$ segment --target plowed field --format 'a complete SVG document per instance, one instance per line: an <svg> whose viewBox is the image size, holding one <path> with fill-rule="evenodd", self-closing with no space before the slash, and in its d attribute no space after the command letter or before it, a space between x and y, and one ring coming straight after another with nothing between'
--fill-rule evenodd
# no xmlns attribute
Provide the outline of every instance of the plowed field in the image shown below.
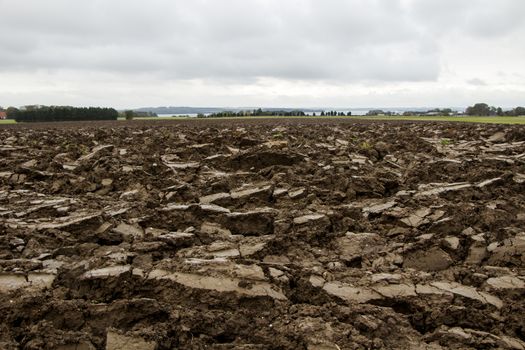
<svg viewBox="0 0 525 350"><path fill-rule="evenodd" d="M0 132L0 349L114 350L213 349L525 349L525 127L466 124L272 119L264 120L55 124L2 126Z"/></svg>

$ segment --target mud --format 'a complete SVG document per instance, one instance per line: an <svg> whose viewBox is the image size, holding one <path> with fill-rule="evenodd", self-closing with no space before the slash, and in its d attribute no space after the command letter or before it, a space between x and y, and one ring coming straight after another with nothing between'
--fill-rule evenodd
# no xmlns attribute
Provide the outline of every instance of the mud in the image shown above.
<svg viewBox="0 0 525 350"><path fill-rule="evenodd" d="M0 133L0 349L56 349L60 350L127 349L299 349L316 350L359 349L525 349L525 127L434 123L351 122L340 120L225 120L217 121L54 124L1 127Z"/></svg>

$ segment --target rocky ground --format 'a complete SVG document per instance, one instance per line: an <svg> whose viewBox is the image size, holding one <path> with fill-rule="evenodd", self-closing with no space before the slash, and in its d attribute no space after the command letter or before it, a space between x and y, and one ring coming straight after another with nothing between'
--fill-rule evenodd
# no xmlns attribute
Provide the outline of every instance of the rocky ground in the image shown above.
<svg viewBox="0 0 525 350"><path fill-rule="evenodd" d="M357 349L525 349L525 127L452 124L284 120L226 121L160 122L38 125L2 127L0 136L0 348L76 350L107 349L297 349L320 350Z"/></svg>

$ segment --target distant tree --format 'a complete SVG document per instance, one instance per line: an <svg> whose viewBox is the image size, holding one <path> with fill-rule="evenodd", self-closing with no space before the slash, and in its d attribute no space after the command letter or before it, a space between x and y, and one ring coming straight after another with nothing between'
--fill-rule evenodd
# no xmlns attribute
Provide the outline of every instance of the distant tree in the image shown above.
<svg viewBox="0 0 525 350"><path fill-rule="evenodd" d="M487 116L491 115L491 108L485 103L478 103L473 106L471 106L466 109L466 113L467 115L476 116Z"/></svg>
<svg viewBox="0 0 525 350"><path fill-rule="evenodd" d="M512 113L516 116L525 116L525 107L518 106L520 107L516 107L513 112L515 113Z"/></svg>
<svg viewBox="0 0 525 350"><path fill-rule="evenodd" d="M7 119L16 119L16 117L19 111L17 108L13 107L8 107L6 111L7 117Z"/></svg>
<svg viewBox="0 0 525 350"><path fill-rule="evenodd" d="M325 116L325 112L323 111L322 110L320 116Z"/></svg>
<svg viewBox="0 0 525 350"><path fill-rule="evenodd" d="M501 116L505 115L504 114L504 113L501 107L498 107L496 111L496 115Z"/></svg>
<svg viewBox="0 0 525 350"><path fill-rule="evenodd" d="M441 115L446 116L450 116L453 112L450 108L447 108L440 110L438 108L437 113L438 111Z"/></svg>
<svg viewBox="0 0 525 350"><path fill-rule="evenodd" d="M348 111L347 114L347 116L352 116L352 112L350 111Z"/></svg>
<svg viewBox="0 0 525 350"><path fill-rule="evenodd" d="M315 118L316 114L314 111L312 115L313 116L314 116Z"/></svg>
<svg viewBox="0 0 525 350"><path fill-rule="evenodd" d="M135 116L135 113L131 110L128 110L124 111L124 116L126 120L133 120Z"/></svg>
<svg viewBox="0 0 525 350"><path fill-rule="evenodd" d="M370 116L376 116L381 115L385 115L388 113L386 113L382 110L371 110L365 115Z"/></svg>

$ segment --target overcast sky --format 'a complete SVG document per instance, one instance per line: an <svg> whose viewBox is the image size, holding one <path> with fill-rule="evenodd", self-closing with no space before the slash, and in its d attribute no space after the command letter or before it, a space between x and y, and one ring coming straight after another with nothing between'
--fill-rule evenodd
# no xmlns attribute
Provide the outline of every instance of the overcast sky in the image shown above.
<svg viewBox="0 0 525 350"><path fill-rule="evenodd" d="M349 107L464 106L481 101L500 106L525 105L525 0L89 0L0 0L0 106L35 104L112 106L119 108L172 105L177 106Z"/></svg>

